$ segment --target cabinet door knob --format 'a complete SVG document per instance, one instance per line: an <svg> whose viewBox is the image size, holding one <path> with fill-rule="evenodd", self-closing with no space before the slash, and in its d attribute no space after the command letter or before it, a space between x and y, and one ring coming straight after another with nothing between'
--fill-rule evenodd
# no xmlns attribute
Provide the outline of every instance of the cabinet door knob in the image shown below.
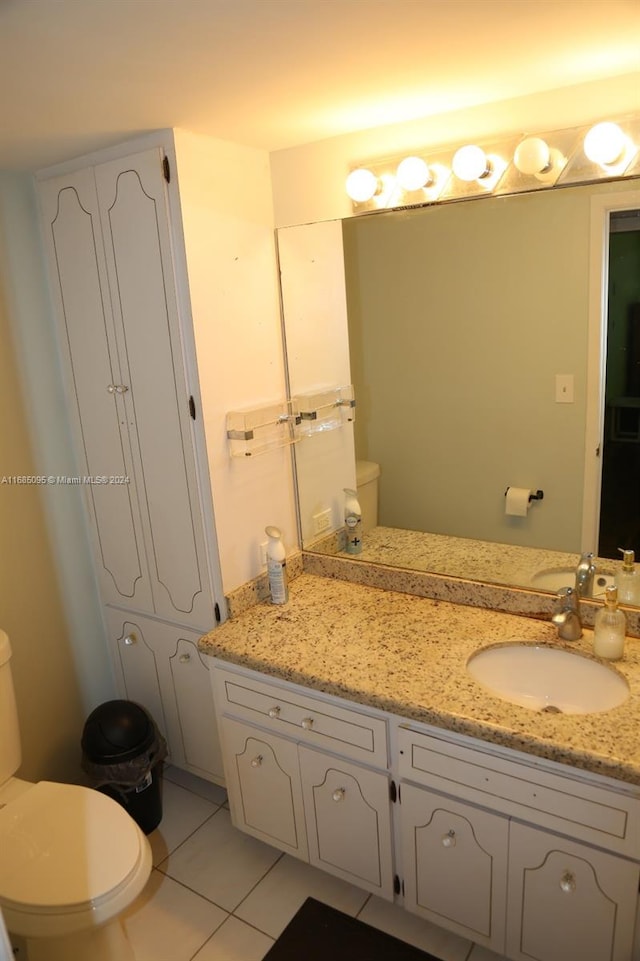
<svg viewBox="0 0 640 961"><path fill-rule="evenodd" d="M253 768L257 768L261 766L263 759L262 755L258 755L251 760L251 765Z"/></svg>
<svg viewBox="0 0 640 961"><path fill-rule="evenodd" d="M565 871L560 880L559 884L562 891L566 893L573 893L576 889L576 882L575 875L569 871Z"/></svg>
<svg viewBox="0 0 640 961"><path fill-rule="evenodd" d="M304 730L311 730L313 725L313 719L309 717L307 717L302 720L301 725Z"/></svg>
<svg viewBox="0 0 640 961"><path fill-rule="evenodd" d="M124 644L127 646L131 646L136 643L137 639L136 635L132 632L124 637Z"/></svg>
<svg viewBox="0 0 640 961"><path fill-rule="evenodd" d="M454 847L456 844L455 830L454 832L451 828L442 838L442 845L445 847Z"/></svg>
<svg viewBox="0 0 640 961"><path fill-rule="evenodd" d="M128 386L120 384L108 384L107 387L107 391L112 394L117 393L122 394L128 391Z"/></svg>
<svg viewBox="0 0 640 961"><path fill-rule="evenodd" d="M179 662L182 663L187 663L191 660L191 655L188 653L184 653L179 656Z"/></svg>
<svg viewBox="0 0 640 961"><path fill-rule="evenodd" d="M342 787L337 789L333 792L332 797L333 801L338 802L342 801L344 799L346 791L345 788Z"/></svg>
<svg viewBox="0 0 640 961"><path fill-rule="evenodd" d="M278 718L280 714L280 707L276 705L275 707L270 708L268 712L268 716L271 718Z"/></svg>

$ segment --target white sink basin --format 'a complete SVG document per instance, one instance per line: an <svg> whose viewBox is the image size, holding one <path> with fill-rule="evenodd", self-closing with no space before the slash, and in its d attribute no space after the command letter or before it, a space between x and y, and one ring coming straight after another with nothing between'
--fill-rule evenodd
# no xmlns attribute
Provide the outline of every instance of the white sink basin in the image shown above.
<svg viewBox="0 0 640 961"><path fill-rule="evenodd" d="M563 568L559 567L542 570L535 573L531 579L531 586L536 590L557 592L566 587L575 587L575 568ZM592 594L590 596L597 597L604 596L605 588L614 584L614 575L597 573L594 578Z"/></svg>
<svg viewBox="0 0 640 961"><path fill-rule="evenodd" d="M514 642L477 651L467 661L467 670L471 677L492 693L505 700L534 710L573 714L596 713L606 711L623 703L630 696L627 680L613 668L580 654L553 647Z"/></svg>

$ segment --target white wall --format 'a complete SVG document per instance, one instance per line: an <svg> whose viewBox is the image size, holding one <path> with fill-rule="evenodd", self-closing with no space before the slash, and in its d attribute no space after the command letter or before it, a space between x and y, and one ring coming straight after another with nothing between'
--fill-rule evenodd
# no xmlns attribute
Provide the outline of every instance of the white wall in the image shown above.
<svg viewBox="0 0 640 961"><path fill-rule="evenodd" d="M332 221L319 224L297 226L281 230L278 243L284 316L288 321L285 332L291 395L308 394L351 384L351 379L347 327L347 311L341 222ZM320 430L302 439L295 447L296 468L303 544L308 545L319 536L313 525L313 515L329 510L331 514L330 531L342 527L344 520L344 488L356 488L353 422L346 422L338 429Z"/></svg>
<svg viewBox="0 0 640 961"><path fill-rule="evenodd" d="M285 377L268 156L266 152L176 130L174 134L178 166L181 214L184 227L189 285L216 526L225 594L263 572L259 545L266 540L265 527L273 524L281 529L287 551L298 546L290 448L283 448L246 458L231 458L226 436L226 413L281 402L286 398Z"/></svg>
<svg viewBox="0 0 640 961"><path fill-rule="evenodd" d="M512 133L533 133L571 127L639 110L640 73L550 91L409 122L375 128L271 153L271 167L276 227L351 216L350 202L344 190L345 177L354 164L430 146L450 145Z"/></svg>

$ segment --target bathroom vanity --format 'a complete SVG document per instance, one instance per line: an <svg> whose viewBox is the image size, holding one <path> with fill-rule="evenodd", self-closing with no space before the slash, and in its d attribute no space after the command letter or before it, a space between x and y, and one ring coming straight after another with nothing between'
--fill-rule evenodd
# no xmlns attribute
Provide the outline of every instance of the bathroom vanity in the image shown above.
<svg viewBox="0 0 640 961"><path fill-rule="evenodd" d="M237 827L273 845L507 957L545 961L636 961L640 956L635 930L640 872L640 641L630 640L619 669L629 682L630 696L622 705L602 714L564 715L531 712L491 696L468 675L465 662L479 648L509 640L558 644L554 629L546 622L303 574L291 584L291 600L284 606L258 605L201 639L201 651L214 657L212 674L232 816ZM590 632L568 649L590 653Z"/></svg>

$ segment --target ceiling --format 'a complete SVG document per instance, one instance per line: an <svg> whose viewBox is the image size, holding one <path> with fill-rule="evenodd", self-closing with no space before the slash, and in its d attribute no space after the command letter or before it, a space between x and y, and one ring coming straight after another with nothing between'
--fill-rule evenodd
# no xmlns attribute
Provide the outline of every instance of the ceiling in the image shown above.
<svg viewBox="0 0 640 961"><path fill-rule="evenodd" d="M158 127L176 126L272 151L376 126L640 71L640 0L0 0L0 169L35 169Z"/></svg>

